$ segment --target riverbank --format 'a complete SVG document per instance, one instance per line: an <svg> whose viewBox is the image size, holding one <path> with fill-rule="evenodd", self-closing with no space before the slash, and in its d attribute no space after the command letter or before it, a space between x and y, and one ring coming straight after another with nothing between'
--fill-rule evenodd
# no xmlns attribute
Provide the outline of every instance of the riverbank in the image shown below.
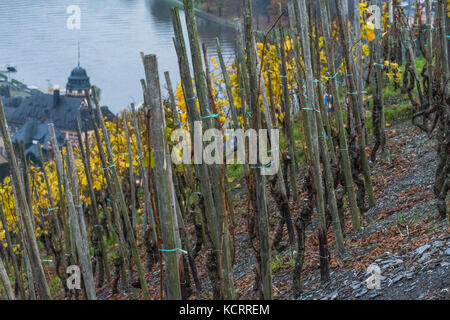
<svg viewBox="0 0 450 320"><path fill-rule="evenodd" d="M23 83L15 79L11 79L9 82L5 75L4 79L0 73L0 96L9 97L28 97L31 93L32 89Z"/></svg>
<svg viewBox="0 0 450 320"><path fill-rule="evenodd" d="M235 29L235 20L237 19L232 20L225 18L218 17L212 14L198 8L194 8L195 13L198 17L211 21L220 25ZM184 8L183 2L179 0L163 0L166 2L178 8L183 10Z"/></svg>

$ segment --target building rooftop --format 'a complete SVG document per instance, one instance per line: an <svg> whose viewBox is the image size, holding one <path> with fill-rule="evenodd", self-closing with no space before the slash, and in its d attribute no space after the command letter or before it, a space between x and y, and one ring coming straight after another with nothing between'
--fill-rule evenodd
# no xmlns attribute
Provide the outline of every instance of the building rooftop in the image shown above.
<svg viewBox="0 0 450 320"><path fill-rule="evenodd" d="M78 65L72 70L67 83L65 95L61 95L59 90L54 90L52 94L44 93L38 90L31 90L28 97L13 97L0 91L8 124L14 131L23 125L32 121L39 123L54 123L56 130L76 132L75 118L79 118L82 122L87 120L88 130L92 130L92 126L87 108L84 101L86 93L91 92L91 86L89 78L85 69ZM110 120L114 118L114 114L109 111L108 107L104 106L102 109L103 115Z"/></svg>
<svg viewBox="0 0 450 320"><path fill-rule="evenodd" d="M10 127L20 127L28 121L33 120L40 122L46 122L53 123L57 129L64 131L76 131L75 119L77 117L83 121L88 119L88 130L92 129L88 110L84 103L84 98L64 95L60 95L58 89L52 94L47 94L34 90L30 97L26 98L7 98L3 100L7 120ZM107 107L102 107L103 115L110 120L115 117Z"/></svg>
<svg viewBox="0 0 450 320"><path fill-rule="evenodd" d="M49 150L51 146L51 139L49 135L48 127L48 123L40 122L33 120L27 122L13 135L12 140L13 143L18 143L19 141L23 141L25 146L30 147L34 145L37 146L37 155L39 155L39 147L42 146L44 150ZM56 129L55 133L61 146L64 142L64 135L60 131Z"/></svg>
<svg viewBox="0 0 450 320"><path fill-rule="evenodd" d="M48 123L44 123L33 120L25 123L12 137L12 143L17 144L21 141L23 141L25 146L25 153L27 157L32 156L33 159L39 161L40 157L39 149L42 147L44 155L51 149L51 138L49 134L48 127ZM65 136L57 129L55 129L55 132L59 146L61 147L64 143Z"/></svg>

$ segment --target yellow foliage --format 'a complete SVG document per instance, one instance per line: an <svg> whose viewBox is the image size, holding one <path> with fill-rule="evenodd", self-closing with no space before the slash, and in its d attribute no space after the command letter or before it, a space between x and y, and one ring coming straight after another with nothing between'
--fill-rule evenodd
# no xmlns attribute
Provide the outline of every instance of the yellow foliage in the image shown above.
<svg viewBox="0 0 450 320"><path fill-rule="evenodd" d="M371 55L370 54L369 46L366 44L365 43L362 47L362 49L363 53L367 56Z"/></svg>
<svg viewBox="0 0 450 320"><path fill-rule="evenodd" d="M375 28L374 24L368 21L363 29L365 30L366 36L369 42L371 42L375 40Z"/></svg>

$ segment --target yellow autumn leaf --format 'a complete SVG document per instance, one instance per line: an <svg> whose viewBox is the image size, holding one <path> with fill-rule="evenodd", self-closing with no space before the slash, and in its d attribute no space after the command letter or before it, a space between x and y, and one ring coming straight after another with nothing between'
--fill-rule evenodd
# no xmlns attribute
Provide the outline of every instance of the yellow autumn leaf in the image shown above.
<svg viewBox="0 0 450 320"><path fill-rule="evenodd" d="M375 27L373 23L369 22L367 22L366 25L367 26L366 30L367 40L371 42L375 40Z"/></svg>
<svg viewBox="0 0 450 320"><path fill-rule="evenodd" d="M324 44L324 37L319 37L319 48L323 48Z"/></svg>
<svg viewBox="0 0 450 320"><path fill-rule="evenodd" d="M93 188L98 191L101 190L102 187L100 181L96 180L94 181L93 182Z"/></svg>
<svg viewBox="0 0 450 320"><path fill-rule="evenodd" d="M367 56L369 56L370 52L369 47L367 44L364 44L362 47L362 49L363 53Z"/></svg>

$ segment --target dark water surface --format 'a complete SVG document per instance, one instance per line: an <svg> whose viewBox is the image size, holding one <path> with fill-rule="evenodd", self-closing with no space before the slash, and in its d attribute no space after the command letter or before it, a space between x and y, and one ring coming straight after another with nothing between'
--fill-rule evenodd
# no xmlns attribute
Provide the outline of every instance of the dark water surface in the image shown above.
<svg viewBox="0 0 450 320"><path fill-rule="evenodd" d="M78 40L81 48L81 66L86 69L93 85L100 86L102 103L110 106L112 112L118 112L132 101L139 102L143 100L139 80L144 77L144 73L139 52L152 53L158 56L160 72L170 71L174 83L179 80L179 76L176 55L172 40L173 32L169 4L163 0L19 0L9 1L1 0L0 5L0 70L4 70L6 64L16 65L18 70L12 77L30 86L36 86L44 91L51 85L65 86L70 72L77 64ZM225 58L229 62L234 52L234 33L230 28L197 18L198 26L201 42L207 43L211 54L215 54L215 36L220 38ZM78 5L81 9L81 30L70 30L65 26L69 15L66 10L69 5ZM184 13L180 11L181 19L184 25Z"/></svg>

